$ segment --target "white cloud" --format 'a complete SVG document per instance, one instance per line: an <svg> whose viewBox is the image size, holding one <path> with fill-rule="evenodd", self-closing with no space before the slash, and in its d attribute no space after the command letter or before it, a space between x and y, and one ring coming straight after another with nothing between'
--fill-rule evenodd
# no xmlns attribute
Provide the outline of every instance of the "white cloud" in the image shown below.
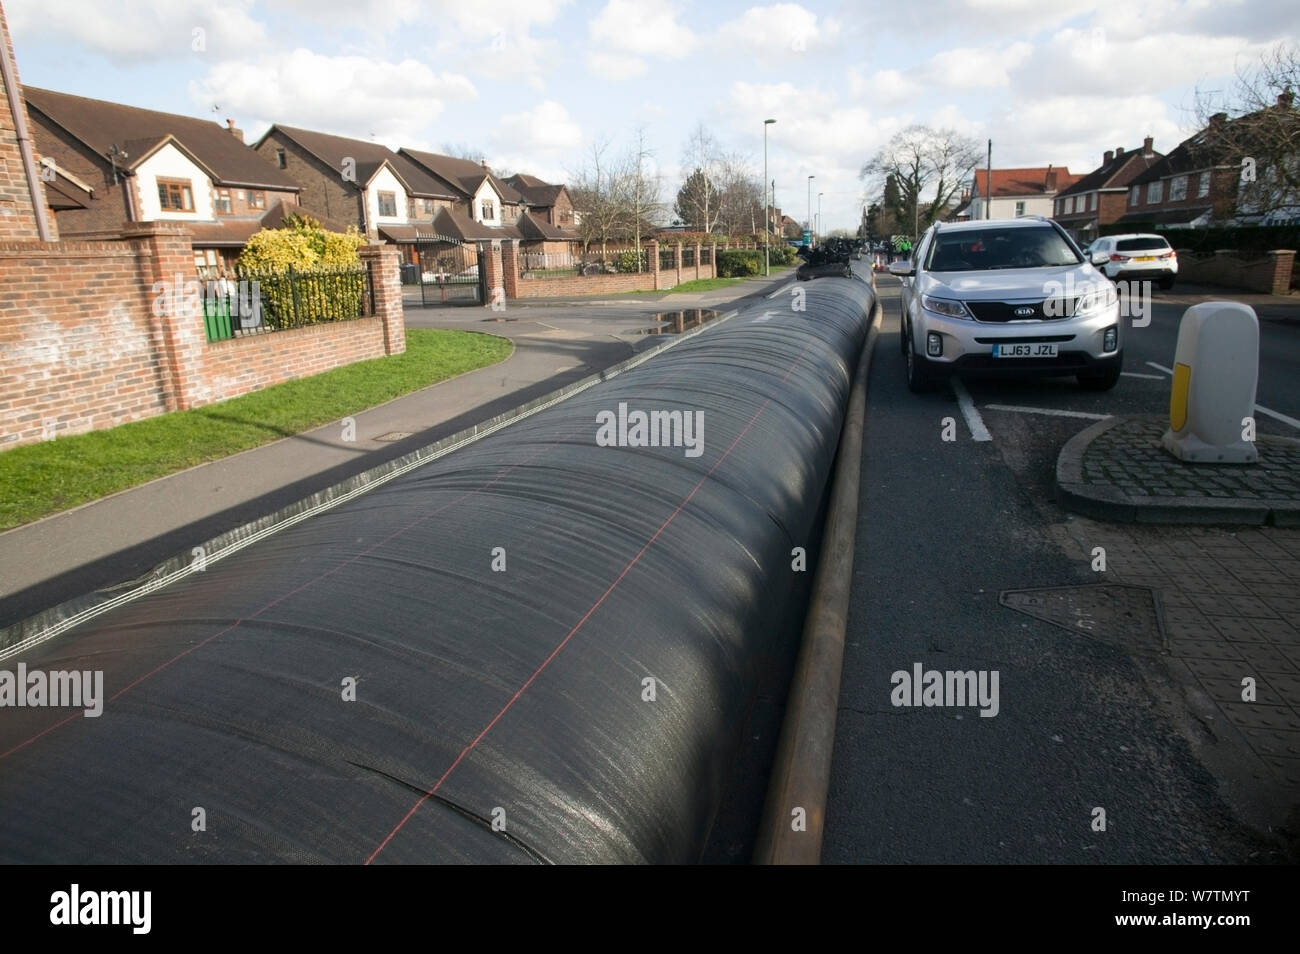
<svg viewBox="0 0 1300 954"><path fill-rule="evenodd" d="M967 89L1011 86L1009 72L1028 59L1033 52L1033 45L1022 40L1005 45L976 48L959 48L946 50L933 56L921 72L925 82L942 88Z"/></svg>
<svg viewBox="0 0 1300 954"><path fill-rule="evenodd" d="M176 57L218 56L260 48L267 41L265 27L251 16L252 0L100 0L7 0L5 7L11 31L16 38L47 37L67 46L82 46L121 64Z"/></svg>
<svg viewBox="0 0 1300 954"><path fill-rule="evenodd" d="M851 96L855 99L867 99L877 105L897 105L911 100L917 96L921 89L917 83L903 75L900 71L892 69L878 70L868 77L855 67L849 70L849 88Z"/></svg>
<svg viewBox="0 0 1300 954"><path fill-rule="evenodd" d="M781 3L776 5L750 8L739 18L723 24L717 31L718 42L725 45L739 44L770 55L779 45L783 51L805 52L832 42L839 36L840 27L837 21L823 18L820 22L817 15L799 4Z"/></svg>
<svg viewBox="0 0 1300 954"><path fill-rule="evenodd" d="M683 57L695 46L696 36L691 30L677 22L677 11L665 0L610 0L589 25L591 39L601 47L601 51L623 51L637 55L675 59Z"/></svg>
<svg viewBox="0 0 1300 954"><path fill-rule="evenodd" d="M502 116L496 124L495 138L503 147L518 152L530 153L536 151L552 152L575 150L582 142L582 130L561 104L552 100L545 100L530 110Z"/></svg>
<svg viewBox="0 0 1300 954"><path fill-rule="evenodd" d="M303 48L247 62L225 62L212 69L200 82L191 84L191 96L200 104L219 103L226 114L247 116L267 124L274 121L368 139L373 132L380 142L404 144L415 139L419 130L443 112L448 102L476 98L475 86L464 76L434 72L427 66L412 59L394 63L357 56L325 56Z"/></svg>
<svg viewBox="0 0 1300 954"><path fill-rule="evenodd" d="M618 55L593 51L588 53L587 61L588 69L600 78L615 82L636 78L648 73L648 65L642 58L626 55Z"/></svg>

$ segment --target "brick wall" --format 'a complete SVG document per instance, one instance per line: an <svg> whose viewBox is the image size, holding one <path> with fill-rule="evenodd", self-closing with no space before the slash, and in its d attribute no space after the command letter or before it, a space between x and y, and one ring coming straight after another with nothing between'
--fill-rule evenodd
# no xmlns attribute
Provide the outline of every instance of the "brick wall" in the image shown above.
<svg viewBox="0 0 1300 954"><path fill-rule="evenodd" d="M206 342L201 311L183 286L195 277L191 245L183 224L139 223L127 227L125 240L113 242L0 243L0 381L0 448L102 428L175 410L199 406L357 361L406 350L396 248L372 245L361 250L375 277L375 316L211 343Z"/></svg>
<svg viewBox="0 0 1300 954"><path fill-rule="evenodd" d="M1205 284L1256 291L1268 294L1283 295L1289 294L1295 258L1295 250L1274 250L1257 257L1241 258L1233 250L1217 250L1212 257L1202 257L1186 249L1177 251L1179 266L1178 281Z"/></svg>
<svg viewBox="0 0 1300 954"><path fill-rule="evenodd" d="M39 238L32 196L19 149L15 118L8 105L8 93L0 77L0 241L33 240ZM17 89L17 99L25 118L28 136L34 135L24 102L13 48L3 10L0 6L0 38L14 67ZM39 165L40 156L32 142L33 161ZM56 228L52 215L47 217L52 231ZM38 182L36 189L42 189ZM44 202L43 195L39 201Z"/></svg>

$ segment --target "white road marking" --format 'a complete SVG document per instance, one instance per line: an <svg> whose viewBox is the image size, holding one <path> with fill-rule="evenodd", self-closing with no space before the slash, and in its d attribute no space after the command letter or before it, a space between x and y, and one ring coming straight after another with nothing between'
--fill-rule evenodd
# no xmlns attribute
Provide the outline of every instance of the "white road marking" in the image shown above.
<svg viewBox="0 0 1300 954"><path fill-rule="evenodd" d="M786 292L797 283L795 282L790 282L766 296L769 299L774 298Z"/></svg>
<svg viewBox="0 0 1300 954"><path fill-rule="evenodd" d="M975 406L973 401L963 382L958 378L951 379L953 391L957 398L962 414L971 433L972 439L978 442L992 441L992 438Z"/></svg>
<svg viewBox="0 0 1300 954"><path fill-rule="evenodd" d="M1161 375L1155 375L1132 372L1121 372L1122 376L1151 380L1165 380Z"/></svg>
<svg viewBox="0 0 1300 954"><path fill-rule="evenodd" d="M1265 415L1271 417L1300 431L1300 420L1257 404L1254 406L1256 411ZM1172 370L1155 363L1148 361L1147 364L1169 375L1173 374Z"/></svg>
<svg viewBox="0 0 1300 954"><path fill-rule="evenodd" d="M773 312L765 312L761 316L755 319L753 323L761 323L769 321L773 316Z"/></svg>
<svg viewBox="0 0 1300 954"><path fill-rule="evenodd" d="M994 404L985 405L985 409L1024 413L1030 413L1054 416L1102 420L1109 419L1112 415L1090 413L1056 409Z"/></svg>

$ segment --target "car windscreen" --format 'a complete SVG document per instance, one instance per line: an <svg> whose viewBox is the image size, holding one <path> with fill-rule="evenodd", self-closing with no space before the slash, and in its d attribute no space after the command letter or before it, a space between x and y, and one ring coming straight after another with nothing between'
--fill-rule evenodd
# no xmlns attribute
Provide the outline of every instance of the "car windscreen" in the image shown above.
<svg viewBox="0 0 1300 954"><path fill-rule="evenodd" d="M1117 240L1116 251L1168 250L1169 245L1165 238L1158 237L1143 237Z"/></svg>
<svg viewBox="0 0 1300 954"><path fill-rule="evenodd" d="M970 271L1018 268L1079 265L1082 260L1071 244L1050 226L1030 227L967 229L937 234L928 253L924 268L929 271Z"/></svg>

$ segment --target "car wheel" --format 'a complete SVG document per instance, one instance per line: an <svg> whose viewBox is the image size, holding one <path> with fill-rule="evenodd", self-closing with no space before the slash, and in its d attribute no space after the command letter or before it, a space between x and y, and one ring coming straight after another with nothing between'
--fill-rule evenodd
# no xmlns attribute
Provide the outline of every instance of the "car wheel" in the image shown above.
<svg viewBox="0 0 1300 954"><path fill-rule="evenodd" d="M904 353L906 368L907 385L910 392L918 394L930 392L934 387L934 382L924 372L912 346L910 331L905 338Z"/></svg>
<svg viewBox="0 0 1300 954"><path fill-rule="evenodd" d="M1121 376L1121 370L1117 368L1113 371L1100 375L1078 375L1077 379L1081 389L1089 391L1107 391L1115 387Z"/></svg>
<svg viewBox="0 0 1300 954"><path fill-rule="evenodd" d="M1165 290L1169 290L1173 287L1175 279L1171 276L1160 278L1158 284L1160 289Z"/></svg>

